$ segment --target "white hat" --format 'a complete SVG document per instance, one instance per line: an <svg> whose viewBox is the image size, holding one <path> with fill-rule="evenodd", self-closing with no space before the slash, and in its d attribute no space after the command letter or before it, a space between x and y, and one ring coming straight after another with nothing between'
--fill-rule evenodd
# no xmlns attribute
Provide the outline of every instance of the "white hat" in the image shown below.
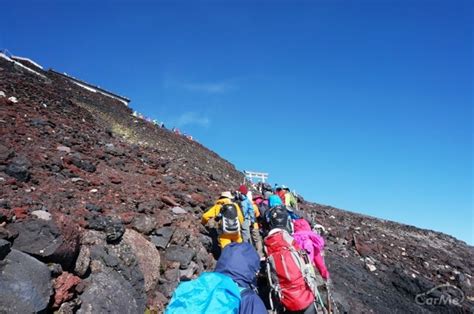
<svg viewBox="0 0 474 314"><path fill-rule="evenodd" d="M226 192L222 192L220 196L222 197L220 198L227 198L232 199L233 197L230 191L224 191Z"/></svg>

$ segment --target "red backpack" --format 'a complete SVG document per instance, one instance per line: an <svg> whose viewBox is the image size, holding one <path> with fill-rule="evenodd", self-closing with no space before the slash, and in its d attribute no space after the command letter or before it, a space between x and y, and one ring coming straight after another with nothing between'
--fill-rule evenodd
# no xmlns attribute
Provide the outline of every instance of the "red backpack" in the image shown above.
<svg viewBox="0 0 474 314"><path fill-rule="evenodd" d="M301 250L297 250L294 240L287 231L282 230L267 236L264 241L267 254L267 273L272 291L278 295L281 304L288 310L293 311L305 310L315 301L315 289L317 289L314 268L306 253Z"/></svg>

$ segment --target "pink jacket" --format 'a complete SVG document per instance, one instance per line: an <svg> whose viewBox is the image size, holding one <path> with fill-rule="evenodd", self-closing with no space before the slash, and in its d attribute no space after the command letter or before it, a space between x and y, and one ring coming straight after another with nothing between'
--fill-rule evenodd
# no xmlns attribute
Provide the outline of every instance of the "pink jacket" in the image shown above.
<svg viewBox="0 0 474 314"><path fill-rule="evenodd" d="M323 279L327 280L329 277L329 273L322 257L321 252L323 251L325 243L323 238L311 230L309 223L304 219L298 219L294 221L294 232L293 237L300 247L306 250L310 258L314 263L323 278Z"/></svg>

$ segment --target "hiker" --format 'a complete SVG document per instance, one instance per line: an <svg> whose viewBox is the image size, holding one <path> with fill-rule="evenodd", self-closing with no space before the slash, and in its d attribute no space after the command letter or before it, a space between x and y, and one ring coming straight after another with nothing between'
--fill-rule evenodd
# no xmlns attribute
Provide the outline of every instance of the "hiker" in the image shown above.
<svg viewBox="0 0 474 314"><path fill-rule="evenodd" d="M257 207L259 211L258 223L259 223L260 232L263 238L268 232L269 230L268 222L267 221L266 214L269 209L269 204L268 199L272 194L271 192L267 191L264 197L258 194L254 197L254 200L253 200Z"/></svg>
<svg viewBox="0 0 474 314"><path fill-rule="evenodd" d="M283 204L280 197L275 194L271 194L268 200L269 207L270 209L266 211L266 213L265 217L268 227L270 223L270 214L273 209L278 207L284 209L289 217L290 218L286 220L288 224L289 225L285 228L291 235L293 231L292 220L293 217L289 214L291 213ZM270 227L267 231L271 230L271 225Z"/></svg>
<svg viewBox="0 0 474 314"><path fill-rule="evenodd" d="M236 198L238 199L242 212L244 219L242 226L242 238L243 242L251 242L251 233L250 229L255 221L255 216L253 207L250 201L247 197L248 190L245 185L240 185Z"/></svg>
<svg viewBox="0 0 474 314"><path fill-rule="evenodd" d="M261 221L260 212L259 208L255 201L256 199L258 200L262 200L262 196L257 194L253 198L252 206L253 206L255 217L255 221L253 224L253 228L251 228L251 237L254 245L260 257L264 257L263 250L262 239L260 231L260 227L259 222Z"/></svg>
<svg viewBox="0 0 474 314"><path fill-rule="evenodd" d="M241 244L231 244L224 250L216 265L215 271L229 276L237 283L240 288L244 288L245 290L241 292L241 305L239 313L243 314L252 313L263 313L268 314L263 302L254 290L256 286L256 276L260 269L260 260L259 256L253 247L247 243L243 243Z"/></svg>
<svg viewBox="0 0 474 314"><path fill-rule="evenodd" d="M259 187L258 185L260 193L265 194L265 192L272 192L273 194L273 190L270 184L265 182L259 182Z"/></svg>
<svg viewBox="0 0 474 314"><path fill-rule="evenodd" d="M279 196L281 200L283 205L286 205L285 200L285 192L282 188L281 186L277 186L275 189L275 194Z"/></svg>
<svg viewBox="0 0 474 314"><path fill-rule="evenodd" d="M264 241L267 255L267 272L272 296L270 300L271 307L279 313L291 314L295 313L310 314L316 314L315 300L317 285L313 265L300 249L298 245L288 232L288 215L284 206L278 206L270 209L270 226L271 230Z"/></svg>
<svg viewBox="0 0 474 314"><path fill-rule="evenodd" d="M284 205L281 199L278 195L274 194L270 194L268 198L268 204L270 208L280 205Z"/></svg>
<svg viewBox="0 0 474 314"><path fill-rule="evenodd" d="M289 231L291 233L293 232L292 227L293 221L300 218L303 218L308 221L308 223L312 224L312 222L311 218L302 211L295 208L292 208L284 205L280 197L274 194L269 196L268 201L270 209L271 208L278 206L284 206L286 209L290 218L289 223L290 228ZM266 214L266 218L268 221L268 217Z"/></svg>
<svg viewBox="0 0 474 314"><path fill-rule="evenodd" d="M296 209L297 207L297 200L293 193L292 193L288 187L284 186L282 186L283 189L285 193L285 203L287 207L294 208Z"/></svg>
<svg viewBox="0 0 474 314"><path fill-rule="evenodd" d="M312 231L310 224L304 219L298 219L294 221L294 232L293 237L300 247L306 251L321 275L321 276L326 282L329 278L329 273L325 264L322 254L324 247L325 243L323 238L319 235Z"/></svg>
<svg viewBox="0 0 474 314"><path fill-rule="evenodd" d="M257 204L258 210L260 213L260 220L262 220L265 216L266 211L270 208L268 205L268 199L272 193L270 192L265 192L267 193L263 196L259 194L257 194L252 198L256 206Z"/></svg>
<svg viewBox="0 0 474 314"><path fill-rule="evenodd" d="M174 292L171 300L164 314L190 313L203 314L212 313L267 314L266 308L263 302L254 290L256 285L256 275L260 267L260 260L257 253L250 243L232 243L226 246L217 262L214 272L202 273L197 279L181 283Z"/></svg>
<svg viewBox="0 0 474 314"><path fill-rule="evenodd" d="M221 193L220 197L210 209L203 214L201 222L205 226L209 220L213 219L218 222L218 239L219 245L222 249L231 242L242 242L241 229L244 219L239 205L232 201L233 195L228 191Z"/></svg>

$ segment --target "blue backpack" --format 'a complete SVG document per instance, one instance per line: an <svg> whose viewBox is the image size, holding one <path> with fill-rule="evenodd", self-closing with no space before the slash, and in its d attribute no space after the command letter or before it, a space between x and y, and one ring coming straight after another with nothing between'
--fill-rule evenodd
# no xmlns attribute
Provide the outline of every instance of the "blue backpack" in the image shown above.
<svg viewBox="0 0 474 314"><path fill-rule="evenodd" d="M165 314L187 314L194 313L198 314L213 313L222 313L237 314L239 311L242 289L230 277L216 272L208 272L200 275L197 279L190 281L180 283L176 290L173 293L171 301L166 309Z"/></svg>

